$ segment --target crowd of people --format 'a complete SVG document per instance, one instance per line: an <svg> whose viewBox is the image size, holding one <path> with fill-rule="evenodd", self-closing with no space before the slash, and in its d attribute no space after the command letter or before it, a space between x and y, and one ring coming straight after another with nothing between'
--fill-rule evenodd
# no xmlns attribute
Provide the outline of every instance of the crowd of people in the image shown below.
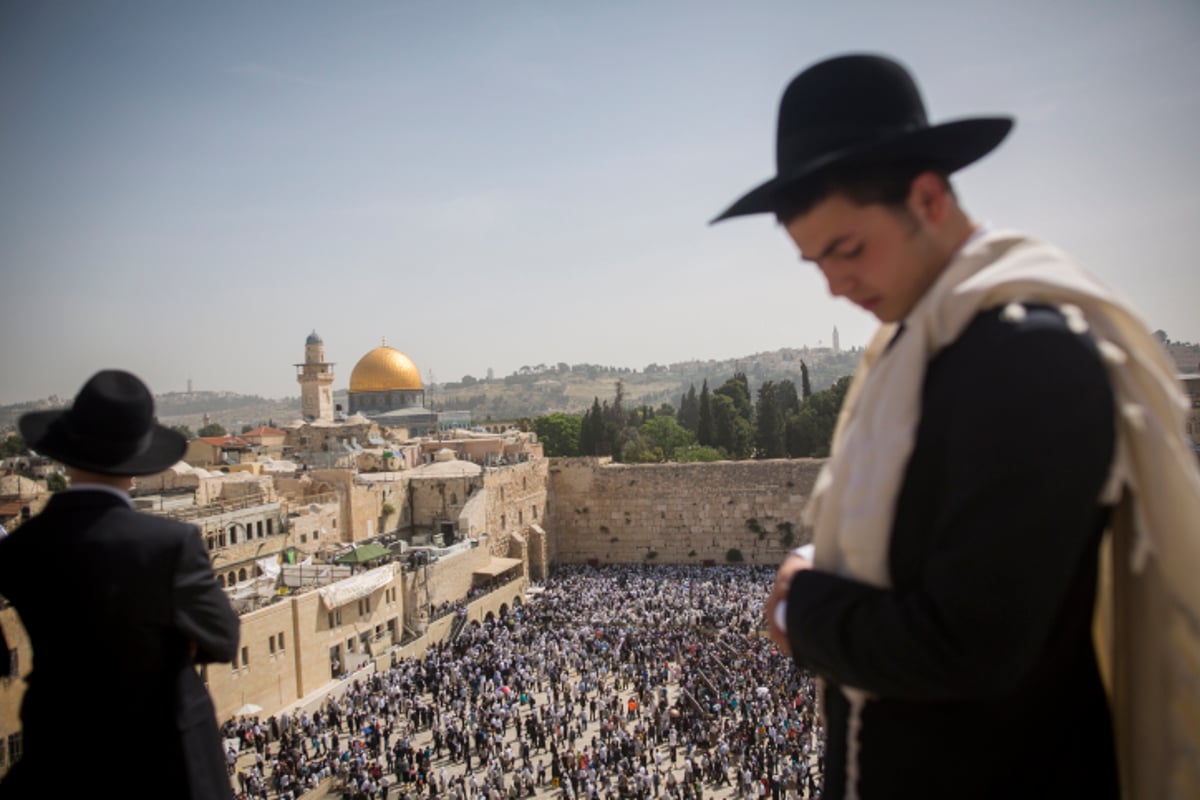
<svg viewBox="0 0 1200 800"><path fill-rule="evenodd" d="M820 795L823 755L814 681L794 667L759 630L762 605L773 574L764 568L625 565L607 567L563 567L506 616L493 622L468 624L453 640L432 645L420 658L400 660L389 669L351 680L314 710L265 719L230 720L224 733L244 755L230 754L230 771L240 798L296 798L331 776L348 799L510 800L548 794L572 800L703 800L706 796L746 800L796 800Z"/></svg>

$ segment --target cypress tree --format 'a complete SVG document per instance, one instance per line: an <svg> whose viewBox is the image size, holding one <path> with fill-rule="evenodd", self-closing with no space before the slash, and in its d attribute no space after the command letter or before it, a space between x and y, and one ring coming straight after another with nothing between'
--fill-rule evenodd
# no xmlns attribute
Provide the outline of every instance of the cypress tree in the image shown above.
<svg viewBox="0 0 1200 800"><path fill-rule="evenodd" d="M770 380L759 386L755 433L756 458L780 458L786 456L786 428L782 392L779 387Z"/></svg>
<svg viewBox="0 0 1200 800"><path fill-rule="evenodd" d="M694 434L698 433L700 408L697 393L694 384L691 384L687 393L681 400L678 420L681 426Z"/></svg>
<svg viewBox="0 0 1200 800"><path fill-rule="evenodd" d="M697 441L702 446L712 446L714 442L714 426L712 402L706 378L703 383L699 398L697 428Z"/></svg>

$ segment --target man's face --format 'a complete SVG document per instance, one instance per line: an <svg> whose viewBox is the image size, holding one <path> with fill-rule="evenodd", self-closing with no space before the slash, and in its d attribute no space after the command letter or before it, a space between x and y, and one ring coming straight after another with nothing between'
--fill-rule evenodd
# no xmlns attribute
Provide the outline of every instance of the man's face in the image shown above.
<svg viewBox="0 0 1200 800"><path fill-rule="evenodd" d="M784 226L801 253L802 259L816 264L826 279L832 296L846 298L873 314L882 322L895 322L904 319L948 262L948 254L941 251L923 219L911 210L892 208L880 204L858 205L842 194L834 194Z"/></svg>

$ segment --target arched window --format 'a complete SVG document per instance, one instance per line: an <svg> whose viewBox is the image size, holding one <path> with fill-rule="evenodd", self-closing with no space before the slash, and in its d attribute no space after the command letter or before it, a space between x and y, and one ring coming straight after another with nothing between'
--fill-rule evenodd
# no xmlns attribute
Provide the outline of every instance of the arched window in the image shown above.
<svg viewBox="0 0 1200 800"><path fill-rule="evenodd" d="M244 567L239 570L238 574L238 578L239 582L244 582L247 578L247 573Z"/></svg>
<svg viewBox="0 0 1200 800"><path fill-rule="evenodd" d="M228 573L227 579L229 587L236 585L236 574L232 571Z"/></svg>
<svg viewBox="0 0 1200 800"><path fill-rule="evenodd" d="M230 526L228 530L230 545L238 543L236 524Z"/></svg>
<svg viewBox="0 0 1200 800"><path fill-rule="evenodd" d="M218 575L217 578L219 586L223 588L225 587L225 579L223 575Z"/></svg>

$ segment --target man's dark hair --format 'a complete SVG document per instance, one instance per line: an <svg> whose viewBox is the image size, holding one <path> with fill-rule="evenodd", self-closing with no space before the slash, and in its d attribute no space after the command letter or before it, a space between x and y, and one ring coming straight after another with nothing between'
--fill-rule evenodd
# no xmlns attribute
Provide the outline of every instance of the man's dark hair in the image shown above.
<svg viewBox="0 0 1200 800"><path fill-rule="evenodd" d="M898 210L905 208L913 180L923 172L932 171L939 175L947 189L953 195L953 188L945 169L926 163L874 164L869 163L833 169L818 174L794 187L785 188L777 193L775 201L775 214L778 221L785 225L796 217L806 213L830 196L840 193L859 206L879 204Z"/></svg>

